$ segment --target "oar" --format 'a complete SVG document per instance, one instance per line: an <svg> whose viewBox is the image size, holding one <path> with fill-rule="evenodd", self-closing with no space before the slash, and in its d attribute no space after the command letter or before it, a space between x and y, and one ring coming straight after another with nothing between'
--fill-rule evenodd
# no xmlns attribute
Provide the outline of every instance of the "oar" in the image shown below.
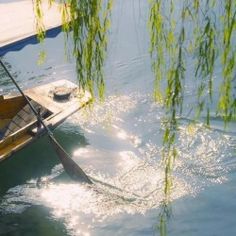
<svg viewBox="0 0 236 236"><path fill-rule="evenodd" d="M6 72L7 74L15 85L30 107L34 114L41 123L47 132L49 138L53 148L57 154L64 168L67 173L73 180L90 184L92 184L92 182L89 178L79 166L76 162L74 162L53 136L53 134L46 124L44 122L33 106L28 98L21 89L2 61L0 59L0 63Z"/></svg>

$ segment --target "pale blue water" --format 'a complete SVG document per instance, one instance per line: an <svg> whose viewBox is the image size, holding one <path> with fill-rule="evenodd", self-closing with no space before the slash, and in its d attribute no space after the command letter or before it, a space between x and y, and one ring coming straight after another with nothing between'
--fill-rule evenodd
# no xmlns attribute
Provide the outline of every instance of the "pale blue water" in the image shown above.
<svg viewBox="0 0 236 236"><path fill-rule="evenodd" d="M92 110L87 109L75 115L69 119L55 131L55 136L76 161L91 175L119 189L98 185L96 191L71 182L64 172L50 146L46 137L39 140L0 165L0 235L151 235L161 235L157 227L160 221L161 203L163 192L163 171L160 154L162 140L161 119L163 115L163 109L152 101L153 76L149 51L149 37L147 28L148 8L147 1L126 0L116 1L112 14L112 25L109 35L108 55L105 66L106 88L106 99L104 103L96 103ZM184 116L180 120L180 132L177 143L180 154L175 164L174 175L175 186L172 196L171 215L167 222L167 235L176 236L203 235L209 236L236 235L235 217L236 213L235 192L236 170L235 137L236 129L233 121L225 131L223 121L217 118L212 120L213 130L208 130L200 123L190 128ZM16 75L20 86L25 88L63 78L76 81L73 59L67 62L64 55L63 34L53 39L47 39L43 45L29 45L20 51L7 54L3 59L11 65L11 72ZM6 93L13 89L12 83L4 77L0 81L0 91ZM49 182L48 186L36 187L36 182L39 177L50 179L56 177L56 180ZM37 66L38 55L43 48L47 53L47 59L43 65ZM186 86L189 102L191 104L193 87L190 82ZM187 73L191 75L191 66Z"/></svg>

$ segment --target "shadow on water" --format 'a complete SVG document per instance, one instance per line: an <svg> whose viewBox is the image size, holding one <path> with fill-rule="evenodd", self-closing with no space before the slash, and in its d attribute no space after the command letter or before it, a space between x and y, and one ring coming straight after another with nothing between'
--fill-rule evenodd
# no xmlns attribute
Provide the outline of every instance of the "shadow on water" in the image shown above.
<svg viewBox="0 0 236 236"><path fill-rule="evenodd" d="M0 190L0 196L5 194L7 190L15 186L23 184L27 181L31 179L36 179L42 176L49 175L52 169L55 165L60 164L58 158L53 149L50 145L49 139L45 136L35 142L24 149L16 153L9 158L0 165L0 179L5 181L1 181ZM80 146L85 146L87 143L85 137L77 133L64 133L59 127L54 133L58 140L69 154L73 148Z"/></svg>
<svg viewBox="0 0 236 236"><path fill-rule="evenodd" d="M165 19L162 15L162 7L155 6L162 1L149 1L154 3L154 9L160 9L153 16L153 20L156 30L152 36L160 37L160 28L165 35L159 40L153 37L154 70L156 78L157 90L161 78L164 77L162 71L164 58L156 58L162 51L164 56L163 45L172 52L174 60L169 69L176 73L169 73L169 81L171 85L180 84L176 93L174 85L167 91L168 113L173 119L172 125L167 131L171 133L179 152L179 158L176 158L173 172L169 163L167 172L163 174L163 165L160 165L161 141L161 132L156 131L164 128L157 114L161 107L153 106L152 102L145 102L145 109L140 109L140 99L126 109L124 100L119 96L115 99L109 99L108 106L100 114L96 112L97 117L92 114L84 126L92 146L87 147L89 143L76 127L66 125L61 129L56 130L56 136L64 148L71 154L76 147L86 146L87 157L94 166L94 176L99 178L124 191L122 194L116 189L101 187L99 194L95 191L85 189L79 185L68 181L64 184L62 180L66 180L65 173L59 175L60 180L40 189L35 186L36 179L43 176L52 177L56 171L59 163L48 143L46 138L41 139L35 144L20 152L1 166L0 173L1 179L10 179L3 186L2 195L11 188L3 198L1 207L6 214L4 218L5 225L9 226L3 234L17 235L15 229L10 226L14 222L25 224L19 227L19 233L26 235L61 235L65 233L76 235L86 235L77 230L84 230L99 235L110 235L116 233L116 235L148 235L153 234L149 227L152 221L155 233L160 236L177 235L172 228L168 229L170 223L179 222L177 229L184 228L183 215L178 222L178 212L176 208L181 201L185 207L185 196L190 199L190 203L197 207L207 198L213 201L212 196L218 195L219 191L211 191L209 196L200 197L195 201L192 197L211 185L225 183L228 177L228 173L234 173L236 166L235 155L232 150L235 146L235 142L229 134L224 135L213 130L209 130L199 124L178 123L178 128L176 132L176 112L182 105L183 91L189 93L192 98L186 101L195 105L195 98L200 99L197 95L192 96L192 90L195 94L196 87L191 83L181 84L184 80L183 73L193 73L183 71L185 63L184 50L184 29L179 31L180 35L176 37L168 32L175 30L174 24L161 29L157 23L156 19ZM75 49L80 49L76 59L78 78L89 78L88 84L90 89L97 83L103 89L103 77L98 76L98 81L91 80L94 66L91 59L96 55L84 53L85 57L79 55L83 50L88 51L96 35L88 34L88 38L78 39ZM141 86L144 80L140 75L134 73L140 66L135 64L135 68L127 70L127 80L117 79L115 83L118 88L118 93L123 93L128 87ZM174 177L172 186L172 179L166 192L172 196L171 202L175 200L173 218L170 205L162 204L163 196L164 175ZM104 57L100 53L95 68L102 68ZM184 20L189 6L184 4L182 26L185 26ZM195 220L199 226L202 222L200 218L187 223L190 228L194 225ZM82 157L79 151L78 162L84 161L88 164L88 159ZM121 62L125 61L121 44L119 50L122 55ZM124 40L128 46L133 45L126 36ZM98 49L101 53L106 45L105 41ZM212 205L210 201L206 206L208 210L212 210ZM135 100L130 93L126 100ZM204 206L201 210L202 218L206 211ZM190 230L190 233L184 231L182 235L189 235L194 232ZM132 1L120 1L124 6ZM125 18L119 16L127 25L129 21ZM76 20L74 27L82 29ZM132 107L137 105L137 111L132 113ZM198 67L204 69L205 60ZM33 188L27 180L33 179ZM155 209L155 216L153 217L151 209ZM81 18L81 22L86 24L86 19ZM89 68L82 66L86 61ZM130 81L135 81L140 80L137 85ZM79 124L84 123L79 116ZM145 79L148 71L144 69ZM234 202L231 197L227 203ZM92 19L98 19L96 13ZM176 45L178 50L174 50L173 45ZM221 78L216 71L216 78ZM36 221L39 226L32 226ZM114 94L113 87L109 93ZM235 230L231 227L229 234ZM148 103L152 109L148 111ZM17 174L11 175L9 170ZM132 52L131 46L127 53ZM86 47L80 47L85 42ZM207 107L210 113L212 107ZM210 215L206 222L210 222ZM128 116L123 117L122 112ZM173 143L167 142L171 147ZM233 193L229 191L228 197ZM117 38L115 41L123 41ZM214 225L210 230L214 231ZM101 155L96 158L97 153ZM109 172L113 172L113 177ZM200 80L200 89L202 84Z"/></svg>
<svg viewBox="0 0 236 236"><path fill-rule="evenodd" d="M37 178L42 175L49 174L51 169L54 165L58 163L58 160L52 149L50 147L47 137L44 137L22 150L16 153L9 158L0 165L0 179L5 179L1 183L0 190L0 194L4 194L9 188L25 183L28 180L32 178Z"/></svg>
<svg viewBox="0 0 236 236"><path fill-rule="evenodd" d="M41 235L43 224L52 234L63 235L83 235L87 232L92 235L109 235L110 229L108 225L112 225L112 230L120 230L121 235L149 235L154 234L164 236L168 235L169 229L175 216L175 210L171 216L168 206L162 204L163 198L163 173L160 161L159 148L156 143L155 129L145 129L156 121L156 111L151 100L146 99L142 104L143 98L133 96L132 103L125 107L127 100L119 96L120 106L116 98L110 97L107 102L94 107L96 115L92 111L84 114L79 113L72 117L55 131L55 136L63 146L79 164L86 167L89 174L111 185L112 187L97 184L95 189L87 188L71 181L67 177L47 141L46 137L41 139L35 144L19 153L24 162L20 163L15 158L11 160L16 171L18 163L21 167L22 173L26 170L30 172L20 184L16 177L12 188L1 198L0 211L4 215L3 220L5 226L0 228L6 233L8 229L14 235L15 228L11 226L15 222L25 224L19 227L20 232L29 231L34 221L39 221L37 226L34 226L34 235ZM215 131L210 131L199 125L188 126L188 123L183 121L179 131L178 144L181 158L176 160L174 175L175 186L172 190L173 201L192 194L198 194L201 189L216 183L223 183L231 169L235 169L236 163L232 151L234 141L229 137ZM139 123L134 130L130 128L135 119L127 119L127 124L121 121L128 116L137 117L137 111L142 108L144 109L139 118ZM49 184L38 188L36 184L38 176L49 179ZM48 153L52 153L54 159L48 168ZM28 168L29 153L36 159ZM104 112L108 105L113 107L108 117ZM34 174L34 168L40 164L43 171L39 169ZM26 220L31 214L33 219ZM112 121L111 117L119 118ZM153 137L153 144L149 137ZM131 229L136 233L131 234ZM43 155L42 163L39 163Z"/></svg>
<svg viewBox="0 0 236 236"><path fill-rule="evenodd" d="M37 206L32 206L27 209L21 214L14 213L6 215L1 219L0 224L0 235L9 236L21 236L19 235L30 236L34 235L37 236L43 235L58 236L62 236L67 235L65 229L61 223L52 219L48 220L50 216L50 211L48 208L44 208ZM0 216L1 218L1 213Z"/></svg>

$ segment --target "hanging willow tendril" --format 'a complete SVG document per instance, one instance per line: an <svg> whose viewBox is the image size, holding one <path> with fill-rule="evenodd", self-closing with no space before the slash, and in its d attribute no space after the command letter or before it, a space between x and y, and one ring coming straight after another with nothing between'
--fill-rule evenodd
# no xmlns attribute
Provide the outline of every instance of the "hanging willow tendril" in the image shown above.
<svg viewBox="0 0 236 236"><path fill-rule="evenodd" d="M236 72L236 51L235 42L236 38L235 34L236 26L236 1L230 0L219 2L212 0L198 1L182 0L177 3L170 0L150 0L149 28L150 34L150 53L153 62L152 66L155 77L154 84L154 97L159 102L161 101L164 106L166 113L163 137L163 155L165 174L164 192L167 203L170 199L171 189L173 185L172 174L175 159L178 153L175 144L178 128L177 116L181 115L184 101L184 95L185 91L184 86L186 66L186 57L196 61L195 73L192 73L192 77L198 82L195 111L198 118L203 112L206 113L206 124L210 126L210 120L211 110L213 106L213 90L216 94L216 87L213 89L215 76L214 75L217 59L221 58L222 66L222 83L218 92L218 104L215 109L221 116L227 124L236 113L236 101L233 89Z"/></svg>
<svg viewBox="0 0 236 236"><path fill-rule="evenodd" d="M183 99L183 82L185 75L184 49L185 37L185 33L184 22L187 15L187 6L183 7L181 15L181 29L178 34L175 34L176 28L176 22L173 15L175 10L173 1L166 2L166 1L154 1L150 1L150 14L149 23L151 43L150 49L153 60L153 68L155 76L154 89L154 96L157 100L161 98L165 108L166 112L163 140L163 150L162 154L165 173L164 189L165 197L165 201L169 203L171 189L173 185L172 175L172 171L175 159L177 155L177 150L174 143L175 142L177 126L177 121L176 117L178 112L181 112ZM166 81L166 85L164 89L161 89L161 83L164 77ZM163 14L163 9L168 9L167 16Z"/></svg>
<svg viewBox="0 0 236 236"><path fill-rule="evenodd" d="M213 107L215 107L215 113L220 115L226 124L236 115L236 49L235 45L236 39L236 0L219 1L211 0L181 0L177 1L169 0L149 0L150 7L149 20L148 24L150 35L150 53L152 60L152 68L155 76L154 83L154 97L157 102L161 102L165 110L163 137L163 150L162 155L164 166L164 173L165 177L164 184L164 198L159 219L158 227L160 235L167 235L167 222L169 215L171 192L173 185L173 181L172 174L174 166L174 161L178 154L175 142L178 135L178 121L177 116L181 116L184 99L185 90L184 86L186 66L186 58L195 61L195 70L191 77L197 82L196 93L196 101L194 109L196 114L195 118L199 118L202 113L206 114L206 124L210 126L210 118ZM222 70L222 82L219 89L215 84L215 79L219 80L214 73L216 69L216 64L221 58ZM213 97L214 95L214 100L219 99L214 104Z"/></svg>
<svg viewBox="0 0 236 236"><path fill-rule="evenodd" d="M164 44L165 40L165 36L164 19L162 13L161 7L162 5L162 1L150 1L151 6L150 10L149 19L150 41L150 53L152 57L152 58L156 58L153 61L152 67L155 74L154 87L154 99L158 102L163 102L163 95L160 86L161 80L165 70L164 59L164 49L162 45Z"/></svg>
<svg viewBox="0 0 236 236"><path fill-rule="evenodd" d="M232 119L232 116L236 114L236 98L232 95L235 95L232 90L233 84L233 79L235 82L236 62L236 51L235 42L236 38L235 34L236 28L236 1L232 0L225 0L224 3L224 11L225 13L223 17L223 50L222 54L223 76L223 81L220 88L220 97L218 105L218 112L222 115L225 122L226 123Z"/></svg>
<svg viewBox="0 0 236 236"><path fill-rule="evenodd" d="M175 159L178 153L175 143L178 132L178 116L182 114L184 102L186 74L188 60L195 61L195 68L193 73L189 76L197 82L196 92L197 90L195 111L198 118L202 113L206 114L206 123L210 126L210 117L213 107L226 123L236 116L235 80L236 72L236 1L232 0L219 1L213 0L149 0L150 8L148 23L150 35L150 53L152 60L152 67L154 74L154 99L162 104L165 110L163 138L163 158L165 178L164 184L165 206L170 201L173 184L172 173ZM73 54L75 58L77 75L81 87L90 91L95 98L97 92L99 97L103 99L105 87L103 72L103 67L107 45L107 34L110 24L112 0L61 0L61 12L63 27L67 40L73 39ZM42 0L34 0L35 6L35 13L37 20L37 29L40 41L45 37L43 21ZM215 76L216 64L219 60L222 66L221 83L220 89L214 85L219 73ZM53 4L55 0L48 0L49 4ZM218 99L217 104L213 103L213 99Z"/></svg>
<svg viewBox="0 0 236 236"><path fill-rule="evenodd" d="M34 2L33 0L34 6L34 11L36 19L36 25L37 37L40 42L42 42L45 37L45 29L43 19L43 13L42 4L42 0L35 0Z"/></svg>
<svg viewBox="0 0 236 236"><path fill-rule="evenodd" d="M198 24L197 25L198 28L195 29L197 33L195 39L195 43L197 59L195 74L195 78L199 78L200 82L197 92L197 102L198 104L196 112L198 118L204 109L207 111L207 117L206 121L207 125L210 125L210 105L212 102L212 89L213 75L215 64L217 52L217 48L216 41L217 32L215 20L215 16L213 15L211 10L213 6L210 7L207 3L203 13L198 13L197 17L199 18L201 14L201 22L200 28Z"/></svg>
<svg viewBox="0 0 236 236"><path fill-rule="evenodd" d="M103 66L105 58L105 54L107 47L107 35L110 25L110 17L112 6L112 0L103 1L101 0L61 0L62 28L66 35L66 39L68 40L72 37L73 47L73 55L76 61L76 68L78 80L81 87L90 91L93 97L95 97L96 90L101 99L104 97L105 85L103 71ZM42 9L42 0L35 0L35 4L37 23L37 29L40 40L45 37L44 31ZM56 0L48 0L51 6Z"/></svg>

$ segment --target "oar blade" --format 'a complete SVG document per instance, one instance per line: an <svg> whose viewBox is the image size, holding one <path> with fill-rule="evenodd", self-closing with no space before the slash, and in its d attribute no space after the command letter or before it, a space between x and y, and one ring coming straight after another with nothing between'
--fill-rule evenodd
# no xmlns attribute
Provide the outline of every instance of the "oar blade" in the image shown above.
<svg viewBox="0 0 236 236"><path fill-rule="evenodd" d="M89 178L84 172L78 165L78 164L73 161L70 157L64 150L52 135L49 135L49 138L53 147L53 148L57 154L66 172L72 179L76 181L85 183L90 184L92 184L92 182Z"/></svg>

